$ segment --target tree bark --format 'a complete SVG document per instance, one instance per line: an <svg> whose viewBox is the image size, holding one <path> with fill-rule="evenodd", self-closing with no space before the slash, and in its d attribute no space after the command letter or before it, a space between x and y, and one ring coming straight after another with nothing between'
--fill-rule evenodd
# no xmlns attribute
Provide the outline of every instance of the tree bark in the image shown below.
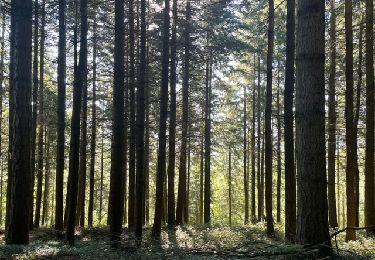
<svg viewBox="0 0 375 260"><path fill-rule="evenodd" d="M231 158L231 152L229 149L229 158L228 175L228 192L229 216L228 215L229 221L229 225L232 225L232 175Z"/></svg>
<svg viewBox="0 0 375 260"><path fill-rule="evenodd" d="M281 223L281 177L282 172L281 153L281 140L282 136L281 129L281 117L280 110L281 112L280 103L280 69L278 70L277 85L277 223Z"/></svg>
<svg viewBox="0 0 375 260"><path fill-rule="evenodd" d="M366 54L366 139L365 162L365 220L366 226L375 225L375 204L374 181L374 67L373 69L374 63L373 55L374 51L373 42L373 1L370 0L366 0L366 28L365 32L366 48L365 50ZM375 228L369 228L366 233L373 235L375 234Z"/></svg>
<svg viewBox="0 0 375 260"><path fill-rule="evenodd" d="M284 106L284 127L285 159L285 237L290 242L295 242L296 226L296 178L295 174L294 141L294 114L293 110L294 104L294 91L295 71L294 67L295 61L295 0L287 0L287 17L286 26L287 30L286 34L286 54L285 77Z"/></svg>
<svg viewBox="0 0 375 260"><path fill-rule="evenodd" d="M45 147L46 153L45 151L46 156L45 161L45 181L44 185L43 204L42 221L42 225L48 225L47 222L48 215L49 211L49 206L50 186L50 141L46 129L45 140Z"/></svg>
<svg viewBox="0 0 375 260"><path fill-rule="evenodd" d="M170 18L169 14L170 10L170 0L164 0L163 23L163 34L162 67L160 101L159 135L159 141L157 162L156 183L156 191L155 206L154 223L152 231L152 235L156 238L160 238L161 232L161 227L162 215L164 211L163 199L164 195L164 181L166 173L166 124L167 118L168 96L168 85L169 63L169 34Z"/></svg>
<svg viewBox="0 0 375 260"><path fill-rule="evenodd" d="M243 137L244 135L243 142L243 164L244 184L244 201L245 199L244 206L245 215L244 218L244 223L246 226L249 222L249 181L247 169L247 140L247 88L245 84L244 89L244 109L243 114L244 112L243 119Z"/></svg>
<svg viewBox="0 0 375 260"><path fill-rule="evenodd" d="M256 153L255 149L255 145L256 117L256 55L254 52L254 84L252 96L252 126L251 147L251 200L252 198L251 207L251 221L254 223L256 220L256 198L255 200L256 194L256 167L255 162L256 164L255 157Z"/></svg>
<svg viewBox="0 0 375 260"><path fill-rule="evenodd" d="M32 87L31 72L32 28L32 0L11 0L11 31L10 92L11 103L10 107L13 111L11 117L12 120L10 150L11 175L10 186L9 217L8 230L6 240L6 244L27 244L29 241L29 222L30 214L31 178L32 174L31 169L31 122L32 116L31 111L31 91Z"/></svg>
<svg viewBox="0 0 375 260"><path fill-rule="evenodd" d="M325 90L324 67L325 40L324 39L325 24L324 13L325 3L319 0L298 0L297 3L298 8L297 13L297 31L296 40L298 38L296 60L296 128L297 166L298 186L298 212L296 241L300 244L319 244L324 243L329 246L330 242L328 219L327 184L326 172L325 125ZM331 252L328 248L322 246L320 251L323 255Z"/></svg>

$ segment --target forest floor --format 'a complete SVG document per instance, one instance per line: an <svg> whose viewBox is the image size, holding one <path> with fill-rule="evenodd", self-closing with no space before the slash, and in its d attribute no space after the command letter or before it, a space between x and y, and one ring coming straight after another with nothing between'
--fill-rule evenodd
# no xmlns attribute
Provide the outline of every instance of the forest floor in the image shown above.
<svg viewBox="0 0 375 260"><path fill-rule="evenodd" d="M57 240L54 231L50 229L36 229L30 233L30 245L24 246L4 245L4 234L0 235L0 259L62 259L66 260L89 259L209 259L319 259L316 255L316 247L304 247L285 243L281 234L282 227L278 225L275 237L269 239L265 234L265 227L261 224L249 226L188 226L171 230L163 231L161 241L156 241L150 238L151 228L146 229L140 247L137 247L129 232L124 232L123 240L115 249L109 240L109 230L105 228L86 229L77 233L77 240L75 246L71 247L61 240ZM337 235L337 243L333 240L334 255L331 259L375 259L375 240L366 238L363 233L359 233L359 240L355 242L344 243L344 233Z"/></svg>

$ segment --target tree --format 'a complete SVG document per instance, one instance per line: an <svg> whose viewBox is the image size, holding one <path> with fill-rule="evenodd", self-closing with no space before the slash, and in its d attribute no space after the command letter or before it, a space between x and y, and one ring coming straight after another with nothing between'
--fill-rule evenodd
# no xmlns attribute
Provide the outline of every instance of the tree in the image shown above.
<svg viewBox="0 0 375 260"><path fill-rule="evenodd" d="M170 0L164 0L163 23L163 31L162 40L163 44L162 55L162 64L160 96L160 107L159 130L159 140L157 161L156 184L155 212L154 217L154 223L152 231L153 236L160 239L161 231L161 227L162 215L164 211L163 199L164 195L164 182L166 171L166 125L167 117L168 95L168 85L169 63L169 34L170 18L169 14L170 10Z"/></svg>
<svg viewBox="0 0 375 260"><path fill-rule="evenodd" d="M56 171L56 188L55 195L56 199L55 208L55 230L59 233L61 233L63 229L63 196L64 174L64 165L65 131L65 108L66 86L66 35L65 12L65 8L66 0L59 0L59 31L58 54L58 86L57 109L57 138Z"/></svg>
<svg viewBox="0 0 375 260"><path fill-rule="evenodd" d="M373 54L374 50L373 43L373 1L367 0L366 3L366 29L365 33L366 49L365 48L366 56L366 130L366 140L365 163L365 221L367 227L375 224L375 210L374 179L374 81ZM375 227L367 229L367 233L372 235L375 234Z"/></svg>
<svg viewBox="0 0 375 260"><path fill-rule="evenodd" d="M31 60L32 36L32 0L11 0L11 44L10 68L10 97L13 104L11 105L12 113L11 140L10 144L11 148L11 156L10 160L11 174L10 185L9 218L8 229L6 239L6 244L27 244L29 241L29 227L30 209L29 205L31 193L31 143L31 120L32 116L31 111Z"/></svg>
<svg viewBox="0 0 375 260"><path fill-rule="evenodd" d="M280 223L281 221L281 174L282 170L281 155L281 134L282 136L281 129L281 116L280 111L281 113L280 102L280 70L278 70L277 83L277 146L277 197L277 222Z"/></svg>
<svg viewBox="0 0 375 260"><path fill-rule="evenodd" d="M296 179L295 174L294 141L294 114L293 110L294 98L294 77L295 71L294 67L295 61L295 0L287 0L287 17L286 47L286 54L285 77L284 104L284 132L285 154L285 237L290 242L295 242L296 226Z"/></svg>
<svg viewBox="0 0 375 260"><path fill-rule="evenodd" d="M177 67L177 33L178 11L178 5L177 0L173 0L173 7L172 11L173 15L172 30L172 35L170 44L171 48L170 57L170 110L169 135L169 148L168 175L168 225L171 227L175 225L175 183L175 161L176 153L175 149L176 127L176 93L177 75L176 71Z"/></svg>
<svg viewBox="0 0 375 260"><path fill-rule="evenodd" d="M244 134L243 143L243 162L244 166L243 170L244 174L244 189L245 205L244 209L245 213L244 223L246 226L249 222L249 181L247 169L247 118L247 93L246 84L244 87L244 109L243 130Z"/></svg>
<svg viewBox="0 0 375 260"><path fill-rule="evenodd" d="M330 227L335 228L338 226L337 220L336 203L335 169L336 138L336 85L335 77L336 75L336 18L335 1L333 0L330 3L331 7L330 30L330 54L329 77L328 102L328 159L328 194L329 216L329 221Z"/></svg>
<svg viewBox="0 0 375 260"><path fill-rule="evenodd" d="M88 29L87 16L87 0L80 0L80 17L81 21L80 25L81 29L80 40L79 63L76 71L74 83L73 96L73 107L71 123L71 134L69 158L69 176L70 182L68 181L70 186L68 196L66 230L66 238L70 245L74 245L74 235L76 220L77 198L78 192L79 170L80 136L80 122L82 92L87 72L87 33Z"/></svg>
<svg viewBox="0 0 375 260"><path fill-rule="evenodd" d="M347 226L351 227L356 226L356 210L355 203L356 205L355 192L355 176L357 175L356 171L358 171L357 150L357 134L355 129L354 120L353 97L354 92L353 87L354 82L353 77L353 40L352 17L352 0L345 0L345 29L346 51L346 56L345 64L346 62L345 73L346 84L345 101L346 136L346 150L347 154L346 175L346 184L347 206ZM346 233L346 240L356 240L356 234L355 230L348 230Z"/></svg>
<svg viewBox="0 0 375 260"><path fill-rule="evenodd" d="M255 223L256 217L255 203L256 177L256 172L255 157L256 153L255 148L255 144L256 138L255 140L256 124L256 56L255 52L253 56L254 62L254 70L253 74L254 78L254 82L252 94L252 126L251 147L251 221Z"/></svg>
<svg viewBox="0 0 375 260"><path fill-rule="evenodd" d="M111 240L116 241L121 239L122 224L124 204L123 200L124 198L124 160L123 162L124 154L124 74L124 68L125 64L124 57L124 47L125 43L124 32L124 0L115 0L115 29L114 70L113 101L113 134L111 152L111 169L109 206L111 219L110 224Z"/></svg>
<svg viewBox="0 0 375 260"><path fill-rule="evenodd" d="M186 201L187 193L186 185L187 181L187 153L188 133L189 111L189 95L190 73L190 33L191 11L190 1L188 0L186 3L186 14L185 29L184 58L184 71L182 91L183 106L182 111L182 130L181 137L180 158L179 173L178 192L176 212L176 223L180 225L184 224L184 214L187 209Z"/></svg>
<svg viewBox="0 0 375 260"><path fill-rule="evenodd" d="M303 244L318 244L325 243L330 246L330 241L328 221L327 184L325 168L325 115L324 102L325 98L324 61L324 53L325 49L324 32L325 26L324 11L325 3L319 0L298 0L297 3L298 8L297 13L297 29L296 40L298 38L296 54L296 129L297 165L298 187L298 208L297 231L296 242ZM328 248L323 246L320 251L324 254L324 250L329 251Z"/></svg>
<svg viewBox="0 0 375 260"><path fill-rule="evenodd" d="M145 129L145 104L146 72L146 2L145 0L141 0L141 25L140 46L139 75L138 79L137 100L136 141L136 160L137 158L136 167L136 196L135 229L135 234L137 238L142 238L142 227L144 220L144 203L145 169L144 165L145 161L145 141L144 137Z"/></svg>
<svg viewBox="0 0 375 260"><path fill-rule="evenodd" d="M266 213L267 227L267 234L271 236L274 232L273 220L272 211L272 129L271 125L272 109L272 66L273 60L274 38L274 0L269 0L268 35L267 67L267 81L266 98L265 121L265 182Z"/></svg>

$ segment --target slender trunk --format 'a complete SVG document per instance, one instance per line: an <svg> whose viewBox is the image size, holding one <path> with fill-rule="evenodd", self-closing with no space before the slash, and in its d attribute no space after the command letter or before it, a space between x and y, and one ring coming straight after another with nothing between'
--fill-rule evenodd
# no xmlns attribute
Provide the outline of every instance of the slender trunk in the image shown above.
<svg viewBox="0 0 375 260"><path fill-rule="evenodd" d="M168 174L168 226L172 228L175 224L175 163L176 152L175 150L176 128L176 92L177 76L176 72L177 66L177 32L178 12L177 0L173 0L173 9L172 36L170 44L171 48L170 67L171 68L170 75L170 112L169 135L169 149Z"/></svg>
<svg viewBox="0 0 375 260"><path fill-rule="evenodd" d="M280 103L280 70L278 70L277 91L277 222L280 223L281 221L281 176L282 172L281 153L281 140L282 136L281 129L281 117L280 110L281 112Z"/></svg>
<svg viewBox="0 0 375 260"><path fill-rule="evenodd" d="M262 219L263 197L262 193L261 178L261 110L260 106L261 102L261 98L260 67L260 54L259 52L258 59L258 76L257 97L257 172L258 200L257 215L259 223Z"/></svg>
<svg viewBox="0 0 375 260"><path fill-rule="evenodd" d="M295 71L294 67L295 61L295 0L287 0L287 17L286 26L287 30L286 34L286 54L285 77L284 106L284 127L285 159L285 238L290 242L295 242L296 226L296 178L295 174L294 141L294 114L293 110L294 104L294 91Z"/></svg>
<svg viewBox="0 0 375 260"><path fill-rule="evenodd" d="M255 135L256 127L255 129L256 119L256 56L254 52L254 82L252 98L252 129L251 134L252 132L251 141L251 200L252 198L251 207L251 221L254 223L256 220L256 198L255 200L256 194L256 177L255 156L256 155L255 148Z"/></svg>
<svg viewBox="0 0 375 260"><path fill-rule="evenodd" d="M109 210L110 208L109 216L111 216L110 224L111 240L116 241L121 239L124 200L124 172L123 170L124 164L123 160L124 156L124 85L124 68L125 64L124 57L124 4L124 0L115 0L115 37L114 46L115 44L114 63L113 108L113 134L111 152L111 164Z"/></svg>
<svg viewBox="0 0 375 260"><path fill-rule="evenodd" d="M0 129L2 129L3 125L3 109L4 89L3 85L4 79L4 69L5 47L5 14L4 9L2 4L0 4L0 7L2 11L1 15L2 21L2 25L1 30L2 28L1 40L0 45L1 43L0 56ZM1 162L0 175L1 180L0 181L0 227L2 226L3 216L3 188L4 178L3 174L4 174L3 168L4 160L4 156L2 148L2 143L3 139L2 137L2 133L0 133L0 158Z"/></svg>
<svg viewBox="0 0 375 260"><path fill-rule="evenodd" d="M66 33L65 14L65 10L66 0L59 0L59 31L58 54L58 86L57 109L57 133L56 166L56 185L55 198L56 202L55 209L55 230L60 234L63 230L63 197L64 175L64 164L65 132L65 126L66 122L65 117L65 108L66 86Z"/></svg>
<svg viewBox="0 0 375 260"><path fill-rule="evenodd" d="M366 139L365 162L365 222L366 226L374 226L375 222L375 204L374 181L374 69L373 65L374 61L373 56L374 51L373 42L373 1L369 0L366 0L366 28L365 32L366 48L365 50L366 54ZM367 229L367 233L372 235L375 234L375 227Z"/></svg>
<svg viewBox="0 0 375 260"><path fill-rule="evenodd" d="M202 133L201 138L200 158L200 168L199 187L199 224L203 224L204 206L204 194L203 196L204 188L204 133ZM205 113L204 105L202 105L202 121L204 121L204 111Z"/></svg>
<svg viewBox="0 0 375 260"><path fill-rule="evenodd" d="M338 226L337 221L336 200L335 175L335 164L336 142L336 91L335 87L336 83L335 81L336 71L336 21L335 0L332 0L331 3L330 33L330 63L328 99L328 166L328 194L329 216L329 221L330 227L335 228Z"/></svg>
<svg viewBox="0 0 375 260"><path fill-rule="evenodd" d="M71 133L69 161L69 172L70 186L68 196L69 200L68 201L66 238L70 245L74 245L74 233L76 221L77 198L78 192L79 170L80 142L80 133L82 93L87 75L87 33L88 29L87 16L87 0L80 0L80 9L81 29L80 40L79 63L75 77L73 95L73 107L71 123Z"/></svg>
<svg viewBox="0 0 375 260"><path fill-rule="evenodd" d="M187 206L185 203L186 199L187 166L187 153L188 133L189 111L189 95L190 73L190 33L191 11L190 1L187 1L186 6L185 36L185 40L184 67L184 72L182 92L183 105L182 112L182 130L181 137L180 158L179 173L178 192L176 212L176 224L180 225L184 224L183 216Z"/></svg>
<svg viewBox="0 0 375 260"><path fill-rule="evenodd" d="M347 153L346 178L347 211L347 226L352 227L356 226L355 191L355 182L356 170L358 170L357 163L357 145L356 136L357 136L354 124L353 95L354 94L353 87L353 41L352 18L352 0L345 0L345 28L346 50L346 60L345 74L346 82L345 105L346 133L346 149ZM346 240L356 240L356 230L348 230L346 233Z"/></svg>
<svg viewBox="0 0 375 260"><path fill-rule="evenodd" d="M190 131L190 127L189 125L188 136L188 140L187 159L187 184L186 191L185 204L184 219L184 223L188 224L189 222L189 217L190 213L189 212L190 194L190 179L191 161L191 148Z"/></svg>
<svg viewBox="0 0 375 260"><path fill-rule="evenodd" d="M231 152L229 149L229 161L228 178L228 190L229 212L229 225L232 225L232 177L231 160Z"/></svg>
<svg viewBox="0 0 375 260"><path fill-rule="evenodd" d="M324 66L325 41L324 37L325 27L324 11L325 3L319 0L298 0L297 3L298 8L297 13L297 29L296 40L298 38L296 58L296 133L298 192L298 212L296 241L300 244L325 244L319 248L320 254L325 256L331 253L328 219L327 184L326 169L325 130L325 89Z"/></svg>
<svg viewBox="0 0 375 260"><path fill-rule="evenodd" d="M104 173L104 133L102 133L101 142L101 161L100 178L100 188L99 205L99 224L101 224L102 217L103 201L103 191Z"/></svg>
<svg viewBox="0 0 375 260"><path fill-rule="evenodd" d="M38 119L39 123L38 142L38 157L37 161L38 165L37 174L37 190L35 208L35 214L34 227L39 227L40 223L40 216L42 205L42 195L43 181L44 153L44 117L44 66L45 44L45 0L42 0L42 5L41 9L42 15L41 19L40 48L40 52L39 63L40 67L39 72L39 115Z"/></svg>
<svg viewBox="0 0 375 260"><path fill-rule="evenodd" d="M337 207L337 214L339 217L342 213L340 205L341 192L340 181L340 168L339 161L340 153L340 149L337 144L336 146L337 150L337 156L336 158L337 164L336 168L337 172ZM338 226L340 227L346 225L342 222L340 226L340 220L338 217Z"/></svg>
<svg viewBox="0 0 375 260"><path fill-rule="evenodd" d="M244 109L243 114L244 112L243 119L244 117L243 124L243 137L244 135L243 142L243 164L244 184L244 197L245 201L244 210L245 212L244 223L246 226L249 222L249 181L247 169L247 117L247 88L245 84L244 89Z"/></svg>
<svg viewBox="0 0 375 260"><path fill-rule="evenodd" d="M170 10L170 4L169 0L164 0L163 23L163 34L162 67L160 101L159 135L158 157L157 160L156 187L155 209L153 230L152 231L153 237L160 238L161 233L161 229L162 215L164 211L163 199L164 195L164 181L166 173L166 123L167 119L168 97L168 85L169 63L169 34L170 18L169 14Z"/></svg>
<svg viewBox="0 0 375 260"><path fill-rule="evenodd" d="M11 48L10 65L10 93L12 114L10 117L12 126L10 127L11 133L10 165L11 171L10 189L9 214L8 218L9 222L6 240L6 244L27 244L29 241L29 220L30 214L31 178L32 174L31 169L31 121L32 117L31 108L31 92L32 88L31 71L32 27L32 0L13 0L11 3L11 33L10 44Z"/></svg>
<svg viewBox="0 0 375 260"><path fill-rule="evenodd" d="M93 84L92 101L92 116L91 137L90 158L91 156L90 163L90 178L89 195L88 218L88 226L91 227L93 226L93 220L94 198L95 172L96 152L96 135L97 129L96 131L97 126L96 119L97 114L96 109L96 91L97 63L96 59L97 55L97 20L96 13L94 17L93 40L93 81L92 86Z"/></svg>
<svg viewBox="0 0 375 260"><path fill-rule="evenodd" d="M50 142L49 137L47 140L47 132L46 130L45 141L45 148L46 152L45 165L45 181L44 185L43 204L42 221L42 225L47 225L47 220L49 209L49 202L50 190L49 192L50 186Z"/></svg>

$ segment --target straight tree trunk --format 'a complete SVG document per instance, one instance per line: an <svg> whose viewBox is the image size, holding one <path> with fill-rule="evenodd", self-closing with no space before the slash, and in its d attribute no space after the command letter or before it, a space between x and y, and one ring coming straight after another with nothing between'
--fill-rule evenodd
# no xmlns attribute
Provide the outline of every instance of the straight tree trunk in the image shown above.
<svg viewBox="0 0 375 260"><path fill-rule="evenodd" d="M79 63L75 77L73 95L73 107L71 123L71 133L69 161L70 189L69 187L68 200L66 238L70 245L74 245L74 235L77 211L77 203L79 175L80 140L80 133L82 93L87 75L87 33L88 29L87 14L87 0L80 0L80 13L81 27L80 40Z"/></svg>
<svg viewBox="0 0 375 260"><path fill-rule="evenodd" d="M272 70L273 57L274 45L274 0L269 0L268 31L268 40L267 63L267 81L266 98L265 121L265 198L267 229L267 233L269 236L274 234L273 216L272 213L273 209L272 202L272 181L272 157L273 151L272 146L272 128L271 124L272 118L272 79L273 75Z"/></svg>
<svg viewBox="0 0 375 260"><path fill-rule="evenodd" d="M190 200L190 185L191 161L191 140L190 136L191 136L190 130L190 126L188 126L188 139L187 158L187 182L185 202L184 221L184 223L189 224L189 218L190 214L189 210Z"/></svg>
<svg viewBox="0 0 375 260"><path fill-rule="evenodd" d="M97 71L97 60L96 62L97 54L97 16L95 12L94 18L93 39L93 77L92 107L92 119L91 134L90 157L91 157L90 162L90 176L89 196L88 217L88 226L91 227L93 226L93 221L94 199L95 175L96 150L97 123L96 101L97 97L96 96L96 91L97 85L96 87Z"/></svg>
<svg viewBox="0 0 375 260"><path fill-rule="evenodd" d="M103 201L103 191L104 173L104 133L102 133L101 142L101 161L100 178L100 187L99 204L99 224L101 224L102 217Z"/></svg>
<svg viewBox="0 0 375 260"><path fill-rule="evenodd" d="M252 126L251 147L251 197L252 201L251 206L251 221L254 223L256 220L256 198L255 200L256 194L256 174L255 157L256 153L255 150L255 146L256 116L256 56L254 52L254 84L252 98Z"/></svg>
<svg viewBox="0 0 375 260"><path fill-rule="evenodd" d="M229 157L228 180L228 189L229 213L229 225L232 225L232 175L231 158L231 152L229 149Z"/></svg>
<svg viewBox="0 0 375 260"><path fill-rule="evenodd" d="M356 210L355 203L356 205L355 192L355 176L357 175L356 171L358 170L357 163L358 165L357 156L357 132L354 128L354 120L353 97L354 92L353 89L353 42L352 17L352 0L345 0L345 28L346 50L346 60L345 75L346 81L345 104L346 134L346 149L347 153L346 178L347 213L347 226L352 227L356 226ZM348 230L346 233L346 240L356 240L356 230Z"/></svg>
<svg viewBox="0 0 375 260"><path fill-rule="evenodd" d="M32 25L32 0L11 0L11 45L10 68L10 93L12 114L10 117L12 121L10 149L11 153L10 164L11 171L10 190L8 225L8 229L6 239L6 244L28 244L29 240L29 222L30 214L31 178L32 174L31 169L31 121L32 117L31 108L31 99L32 81L31 77Z"/></svg>
<svg viewBox="0 0 375 260"><path fill-rule="evenodd" d="M180 157L179 174L178 191L176 213L176 224L180 225L184 225L184 214L186 210L187 205L185 204L186 200L187 193L186 189L187 175L187 153L188 133L189 111L189 95L190 73L190 33L191 11L190 1L188 0L186 4L186 15L185 28L184 63L184 73L182 91L183 106L182 111L182 129L181 138Z"/></svg>
<svg viewBox="0 0 375 260"><path fill-rule="evenodd" d="M281 223L281 177L282 172L281 153L281 140L282 136L281 129L281 117L280 110L281 112L280 103L280 70L278 70L277 89L277 223Z"/></svg>
<svg viewBox="0 0 375 260"><path fill-rule="evenodd" d="M136 181L135 170L136 164L136 138L135 111L136 107L135 102L135 42L134 9L134 0L129 0L129 39L130 43L129 56L130 60L129 61L129 79L130 101L130 118L129 116L130 122L129 151L129 191L128 214L128 228L133 229L135 221L134 219L135 213L135 189Z"/></svg>
<svg viewBox="0 0 375 260"><path fill-rule="evenodd" d="M287 17L286 26L287 30L286 35L286 54L285 77L284 106L284 127L285 159L285 238L290 242L294 242L296 233L296 178L295 173L294 140L294 114L293 110L294 104L294 91L295 71L294 67L295 61L295 0L287 0Z"/></svg>
<svg viewBox="0 0 375 260"><path fill-rule="evenodd" d="M336 84L335 80L336 72L336 21L335 0L332 0L330 4L331 6L330 31L330 52L329 79L328 102L328 168L328 194L329 216L329 221L330 227L335 228L338 226L337 220L336 201L335 173L336 172L335 167L336 139L336 88L335 90Z"/></svg>
<svg viewBox="0 0 375 260"><path fill-rule="evenodd" d="M244 185L244 197L245 201L244 210L245 212L244 223L246 226L249 222L249 181L247 169L247 117L247 89L245 84L244 89L244 111L243 131L244 136L243 141L243 161Z"/></svg>
<svg viewBox="0 0 375 260"><path fill-rule="evenodd" d="M29 220L30 229L33 229L34 224L33 220L34 208L34 194L35 178L36 156L36 142L37 126L38 106L37 108L38 102L38 96L39 80L38 76L39 66L38 62L39 58L38 51L39 53L39 5L38 0L34 0L34 19L33 38L34 44L33 49L32 82L33 80L32 99L32 122L31 157L31 163L32 179L31 188L32 196L30 196L30 214L31 216Z"/></svg>
<svg viewBox="0 0 375 260"><path fill-rule="evenodd" d="M145 128L145 96L146 80L145 82L146 74L146 0L141 0L141 28L140 39L139 72L137 94L137 108L136 131L136 184L135 229L135 234L137 238L142 239L142 228L144 221L144 194L145 178L145 165L144 167L145 159L145 140L144 136Z"/></svg>
<svg viewBox="0 0 375 260"><path fill-rule="evenodd" d="M56 202L55 209L55 229L59 235L63 230L64 226L63 215L63 197L64 175L64 167L65 133L65 127L66 123L65 114L66 82L66 33L65 14L65 10L66 0L59 0L59 30L58 53L58 71L57 76L58 86L57 109L57 138L56 161L56 187L55 198Z"/></svg>
<svg viewBox="0 0 375 260"><path fill-rule="evenodd" d="M177 75L176 71L177 67L177 32L178 12L177 0L173 0L173 7L172 11L173 15L172 30L172 36L170 44L171 49L170 66L171 69L170 74L170 112L169 135L169 148L168 175L168 217L167 221L169 227L173 227L176 221L175 218L175 163L176 153L175 149L176 129L176 93Z"/></svg>
<svg viewBox="0 0 375 260"><path fill-rule="evenodd" d="M34 227L39 227L40 223L40 217L42 206L42 196L43 180L44 158L44 105L44 69L45 47L45 0L42 0L41 12L42 12L41 22L40 45L40 52L39 63L40 67L39 72L39 115L38 119L39 123L38 140L38 156L37 163L38 161L37 178L37 190L35 208L35 214Z"/></svg>
<svg viewBox="0 0 375 260"><path fill-rule="evenodd" d="M296 58L296 129L297 165L298 187L298 213L296 242L300 244L326 244L320 248L320 252L323 256L329 254L331 250L324 246L330 246L330 241L328 219L327 184L326 172L325 125L325 90L324 67L325 39L324 41L325 22L324 15L325 2L318 0L298 0L297 3L298 8L297 13L297 29L296 40L298 38Z"/></svg>
<svg viewBox="0 0 375 260"><path fill-rule="evenodd" d="M366 0L366 29L365 33L366 49L365 48L366 56L366 126L366 139L365 162L365 222L366 226L374 226L375 222L375 204L374 181L374 66L373 52L374 54L373 39L373 1L369 0ZM367 229L367 233L373 235L375 234L375 227Z"/></svg>
<svg viewBox="0 0 375 260"><path fill-rule="evenodd" d="M258 77L257 96L258 94L257 101L257 151L258 151L257 155L258 161L257 160L257 165L258 195L258 209L257 207L258 222L262 221L263 203L262 181L260 180L262 179L261 160L262 153L261 152L261 98L260 67L260 54L259 52L258 61Z"/></svg>
<svg viewBox="0 0 375 260"><path fill-rule="evenodd" d="M202 133L201 136L200 158L200 169L199 174L200 172L199 183L199 224L203 224L204 206L204 194L203 196L204 188L204 133ZM202 121L204 121L204 115L205 111L204 106L206 105L202 105Z"/></svg>
<svg viewBox="0 0 375 260"><path fill-rule="evenodd" d="M206 89L205 122L205 151L204 158L205 156L204 165L204 223L207 224L211 222L211 99L212 85L211 87L212 81L212 50L209 50L209 54L207 63L206 74ZM207 44L209 41L207 38Z"/></svg>
<svg viewBox="0 0 375 260"><path fill-rule="evenodd" d="M125 62L124 47L125 43L124 32L125 28L124 21L124 0L115 0L115 39L114 43L115 47L114 60L114 71L113 104L113 134L111 152L111 164L110 187L110 192L109 207L110 211L108 215L111 216L110 226L111 240L113 241L117 241L121 239L124 202L124 170L123 172L124 162L123 160L124 156L124 99L124 78L125 74L124 70Z"/></svg>
<svg viewBox="0 0 375 260"><path fill-rule="evenodd" d="M159 139L157 163L156 182L155 212L154 217L154 223L152 231L152 235L156 238L160 238L161 232L161 227L162 217L164 210L163 199L164 201L164 183L166 172L166 128L168 101L168 85L169 63L169 36L170 18L169 14L170 10L170 0L164 0L163 23L163 33L162 37L163 41L162 60L162 67L160 99L160 107L159 130Z"/></svg>
<svg viewBox="0 0 375 260"><path fill-rule="evenodd" d="M0 7L3 12L1 13L2 19L2 29L1 40L0 45L1 43L0 54L0 129L2 129L3 123L3 109L4 89L3 85L4 79L4 69L5 47L5 14L4 9L2 4L0 4ZM3 193L4 173L3 168L4 160L4 156L1 144L2 144L3 138L2 140L2 135L0 132L0 159L1 161L0 166L1 164L0 173L1 173L0 178L1 178L0 183L0 227L2 226L3 222L2 223L3 217Z"/></svg>
<svg viewBox="0 0 375 260"><path fill-rule="evenodd" d="M44 185L43 204L42 221L42 225L48 225L47 223L47 219L49 211L49 206L50 186L50 142L49 138L47 134L47 130L46 129L45 140L45 148L46 152L45 165L45 181Z"/></svg>

